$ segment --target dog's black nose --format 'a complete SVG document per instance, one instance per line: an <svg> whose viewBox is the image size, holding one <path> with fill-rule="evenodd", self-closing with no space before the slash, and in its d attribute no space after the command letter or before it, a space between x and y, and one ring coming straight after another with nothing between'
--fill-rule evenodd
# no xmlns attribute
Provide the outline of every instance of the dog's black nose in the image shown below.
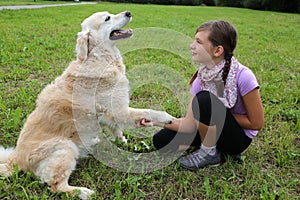
<svg viewBox="0 0 300 200"><path fill-rule="evenodd" d="M126 17L131 17L131 12L130 11L126 11L125 14Z"/></svg>

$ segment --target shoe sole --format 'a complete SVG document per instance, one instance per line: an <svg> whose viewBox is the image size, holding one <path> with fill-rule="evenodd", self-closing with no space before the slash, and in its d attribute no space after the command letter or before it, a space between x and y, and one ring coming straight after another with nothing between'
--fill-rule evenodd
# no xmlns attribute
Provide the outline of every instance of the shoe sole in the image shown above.
<svg viewBox="0 0 300 200"><path fill-rule="evenodd" d="M187 169L191 171L196 171L201 168L210 167L216 167L221 165L221 163L218 163L210 165L211 164L201 167L197 168L193 168L183 165L180 163L180 166Z"/></svg>

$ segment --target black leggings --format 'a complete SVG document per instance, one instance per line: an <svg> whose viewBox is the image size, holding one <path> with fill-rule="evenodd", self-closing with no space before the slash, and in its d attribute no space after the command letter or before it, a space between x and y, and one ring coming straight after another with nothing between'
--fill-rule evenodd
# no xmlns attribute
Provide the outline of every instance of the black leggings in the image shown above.
<svg viewBox="0 0 300 200"><path fill-rule="evenodd" d="M217 126L217 149L225 154L234 155L241 153L249 146L252 140L251 138L247 137L244 131L236 121L231 113L216 96L211 93L207 91L200 91L194 98L192 102L192 107L194 118L200 122L208 126ZM199 132L191 133L181 133L167 129L162 129L153 136L153 143L155 148L163 152L172 151L176 151L180 145L186 145L199 147L201 144L201 140Z"/></svg>

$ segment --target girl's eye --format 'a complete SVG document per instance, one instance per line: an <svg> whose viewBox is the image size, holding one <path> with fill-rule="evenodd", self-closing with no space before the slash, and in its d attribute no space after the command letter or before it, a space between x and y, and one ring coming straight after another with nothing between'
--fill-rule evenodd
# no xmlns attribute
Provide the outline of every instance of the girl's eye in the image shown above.
<svg viewBox="0 0 300 200"><path fill-rule="evenodd" d="M110 16L107 16L105 20L105 21L109 21L110 20Z"/></svg>

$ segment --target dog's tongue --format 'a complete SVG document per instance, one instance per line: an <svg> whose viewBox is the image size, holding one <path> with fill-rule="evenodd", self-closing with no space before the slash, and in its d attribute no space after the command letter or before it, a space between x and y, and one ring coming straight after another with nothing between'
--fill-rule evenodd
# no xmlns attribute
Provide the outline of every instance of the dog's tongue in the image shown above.
<svg viewBox="0 0 300 200"><path fill-rule="evenodd" d="M132 29L128 28L130 29L124 30L120 30L118 31L122 34L128 34L132 33Z"/></svg>
<svg viewBox="0 0 300 200"><path fill-rule="evenodd" d="M112 32L111 36L116 36L122 34L127 34L132 33L132 29L128 28L130 29L124 30L116 30Z"/></svg>
<svg viewBox="0 0 300 200"><path fill-rule="evenodd" d="M130 29L122 30L117 30L113 31L110 35L110 39L113 40L114 40L130 37L132 34L132 29L128 28Z"/></svg>

